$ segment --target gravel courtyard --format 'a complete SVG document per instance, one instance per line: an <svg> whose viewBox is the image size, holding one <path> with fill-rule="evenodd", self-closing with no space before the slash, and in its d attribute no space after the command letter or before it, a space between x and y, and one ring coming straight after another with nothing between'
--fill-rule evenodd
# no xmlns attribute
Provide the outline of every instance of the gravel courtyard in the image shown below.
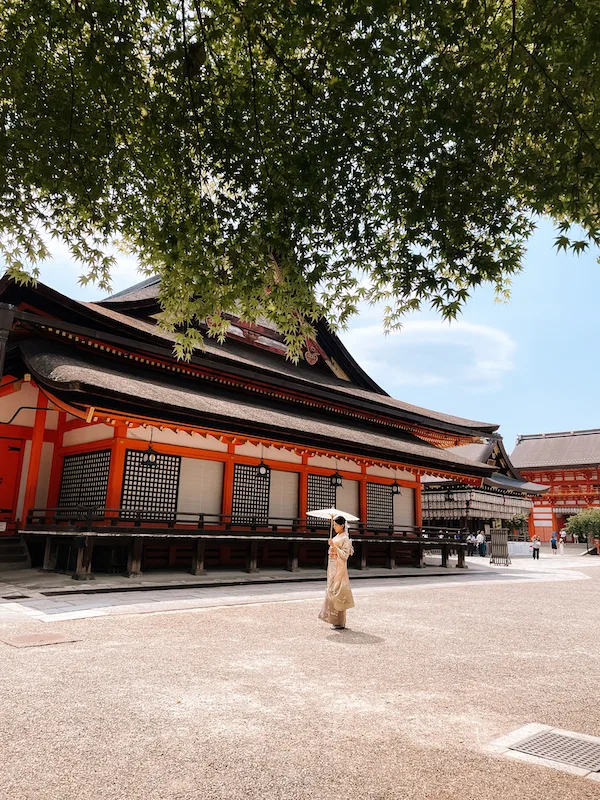
<svg viewBox="0 0 600 800"><path fill-rule="evenodd" d="M534 721L592 735L600 735L595 679L600 669L600 570L587 567L547 574L548 580L534 580L530 563L521 580L433 582L372 581L355 587L356 608L348 614L349 629L338 633L316 619L322 588L311 583L277 595L261 595L261 586L252 590L260 601L164 613L128 614L43 623L17 614L0 617L0 639L21 633L57 632L79 640L71 643L19 649L0 643L0 785L7 800L142 798L148 800L267 798L373 798L506 799L597 798L600 786L590 780L485 752L490 741Z"/></svg>

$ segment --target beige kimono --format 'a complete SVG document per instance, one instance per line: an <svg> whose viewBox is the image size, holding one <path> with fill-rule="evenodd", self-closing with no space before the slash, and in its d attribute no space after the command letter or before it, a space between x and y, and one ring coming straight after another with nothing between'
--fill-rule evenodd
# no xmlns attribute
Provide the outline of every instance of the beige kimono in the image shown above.
<svg viewBox="0 0 600 800"><path fill-rule="evenodd" d="M354 607L354 603L349 581L347 566L348 558L354 553L352 545L347 533L344 532L333 537L329 552L327 576L327 587L325 600L319 615L319 619L336 626L345 626L347 609Z"/></svg>

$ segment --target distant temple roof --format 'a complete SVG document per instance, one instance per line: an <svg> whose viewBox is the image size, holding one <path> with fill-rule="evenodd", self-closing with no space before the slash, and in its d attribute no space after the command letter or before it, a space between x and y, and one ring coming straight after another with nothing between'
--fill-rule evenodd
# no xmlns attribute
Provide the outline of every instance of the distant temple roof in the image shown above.
<svg viewBox="0 0 600 800"><path fill-rule="evenodd" d="M596 466L600 464L600 429L523 435L518 437L516 446L511 456L513 462L520 470L529 469L560 467L573 467Z"/></svg>
<svg viewBox="0 0 600 800"><path fill-rule="evenodd" d="M549 487L544 485L524 480L512 462L505 450L502 438L498 437L490 437L479 443L472 443L460 446L449 448L451 452L473 461L495 466L498 471L494 472L491 476L485 477L482 485L497 489L503 489L508 491L540 495L548 491ZM431 478L426 476L422 479L425 484L438 484L443 482L438 479Z"/></svg>

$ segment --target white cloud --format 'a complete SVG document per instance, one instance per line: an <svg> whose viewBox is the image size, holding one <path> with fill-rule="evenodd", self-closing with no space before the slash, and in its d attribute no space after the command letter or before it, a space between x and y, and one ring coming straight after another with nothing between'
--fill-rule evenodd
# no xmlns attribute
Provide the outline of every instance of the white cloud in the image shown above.
<svg viewBox="0 0 600 800"><path fill-rule="evenodd" d="M497 391L502 388L505 375L515 369L513 359L517 347L515 341L502 330L487 325L458 321L449 324L439 320L420 320L406 320L401 329L385 336L380 325L369 325L352 329L343 336L344 342L361 365L380 382L389 387L413 385L425 386L460 385L463 389L471 391Z"/></svg>
<svg viewBox="0 0 600 800"><path fill-rule="evenodd" d="M50 250L51 255L49 259L39 264L40 272L39 280L72 298L83 300L96 300L106 296L106 292L101 290L94 284L83 286L79 285L79 278L85 271L85 266L73 259L67 246L64 242L49 238L46 243ZM115 247L110 247L107 252L115 257L116 263L111 272L112 293L120 291L143 280L145 276L139 272L137 261L132 257L123 253Z"/></svg>

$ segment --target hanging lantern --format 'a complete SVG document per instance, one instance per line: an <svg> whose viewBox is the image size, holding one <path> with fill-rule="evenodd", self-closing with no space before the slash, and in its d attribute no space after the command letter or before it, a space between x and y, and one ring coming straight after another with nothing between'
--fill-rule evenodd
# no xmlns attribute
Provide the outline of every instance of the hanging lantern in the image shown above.
<svg viewBox="0 0 600 800"><path fill-rule="evenodd" d="M453 502L455 498L449 488L446 492L445 497L445 502Z"/></svg>
<svg viewBox="0 0 600 800"><path fill-rule="evenodd" d="M342 476L336 471L333 475L330 476L330 485L335 488L341 487L343 482Z"/></svg>
<svg viewBox="0 0 600 800"><path fill-rule="evenodd" d="M149 444L148 449L143 453L142 458L142 464L146 467L155 467L157 462L157 454L151 444Z"/></svg>
<svg viewBox="0 0 600 800"><path fill-rule="evenodd" d="M261 441L261 460L258 466L258 475L261 477L266 479L270 473L270 468L265 464L264 459L264 445Z"/></svg>
<svg viewBox="0 0 600 800"><path fill-rule="evenodd" d="M391 486L392 495L401 495L401 487L395 480L394 482Z"/></svg>

